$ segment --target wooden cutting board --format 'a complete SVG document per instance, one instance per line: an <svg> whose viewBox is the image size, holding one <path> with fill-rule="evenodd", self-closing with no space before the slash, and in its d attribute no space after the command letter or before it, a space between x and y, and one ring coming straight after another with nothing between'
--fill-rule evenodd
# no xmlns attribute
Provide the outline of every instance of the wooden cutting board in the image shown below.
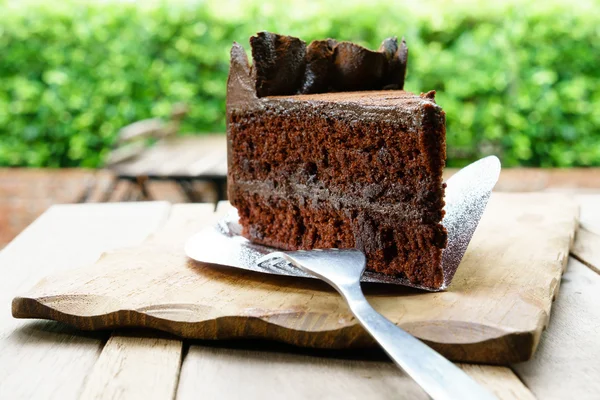
<svg viewBox="0 0 600 400"><path fill-rule="evenodd" d="M85 330L110 329L120 327L147 327L170 332L185 338L210 339L265 338L307 347L326 348L348 348L372 346L373 342L349 312L342 298L322 281L269 275L236 269L200 264L187 259L183 252L184 241L204 226L214 223L229 207L220 207L220 212L207 214L206 208L196 205L174 206L164 226L141 246L106 253L93 265L45 278L28 293L13 300L13 315L18 318L46 318L64 322ZM552 301L557 292L577 224L578 208L567 196L559 194L512 194L494 193L482 220L448 291L439 293L428 293L409 288L379 285L363 285L369 300L377 310L394 322L454 361L504 364L528 360L534 352L549 317Z"/></svg>

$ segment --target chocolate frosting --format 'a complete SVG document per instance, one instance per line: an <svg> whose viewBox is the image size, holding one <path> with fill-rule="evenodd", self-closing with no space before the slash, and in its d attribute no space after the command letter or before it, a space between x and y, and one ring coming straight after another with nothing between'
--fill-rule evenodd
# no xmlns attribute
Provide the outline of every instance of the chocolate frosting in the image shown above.
<svg viewBox="0 0 600 400"><path fill-rule="evenodd" d="M332 39L311 42L307 49L306 60L306 69L302 81L302 85L298 93L309 94L320 93L329 91L329 75L332 68L334 53L337 42Z"/></svg>
<svg viewBox="0 0 600 400"><path fill-rule="evenodd" d="M314 41L308 46L300 39L268 32L261 32L250 38L253 61L251 76L257 97L335 92L374 90L402 90L405 80L408 52L404 39L399 43L396 37L384 40L378 51L372 51L351 42L338 42L332 39ZM240 64L239 50L244 51L235 43L232 52L232 69L235 63Z"/></svg>
<svg viewBox="0 0 600 400"><path fill-rule="evenodd" d="M306 44L298 38L280 35L268 32L261 32L250 38L253 61L253 72L256 82L256 92L259 97L278 95L288 95L296 93L302 82L306 67Z"/></svg>

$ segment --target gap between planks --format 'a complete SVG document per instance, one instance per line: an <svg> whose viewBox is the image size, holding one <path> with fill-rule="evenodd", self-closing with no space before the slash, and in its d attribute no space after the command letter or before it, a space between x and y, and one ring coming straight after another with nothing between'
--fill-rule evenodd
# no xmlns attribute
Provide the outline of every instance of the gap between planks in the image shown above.
<svg viewBox="0 0 600 400"><path fill-rule="evenodd" d="M596 273L600 275L600 208L597 207L600 202L600 194L579 194L574 197L580 205L580 227L575 238L575 241L571 252L572 256Z"/></svg>
<svg viewBox="0 0 600 400"><path fill-rule="evenodd" d="M575 241L571 253L572 256L596 273L600 275L600 236L590 231L581 226L576 235Z"/></svg>

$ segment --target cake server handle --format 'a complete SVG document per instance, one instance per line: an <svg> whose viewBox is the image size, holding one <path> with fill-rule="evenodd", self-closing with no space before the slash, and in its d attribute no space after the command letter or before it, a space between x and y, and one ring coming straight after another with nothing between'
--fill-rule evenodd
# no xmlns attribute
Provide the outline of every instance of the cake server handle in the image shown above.
<svg viewBox="0 0 600 400"><path fill-rule="evenodd" d="M353 282L341 285L337 285L329 281L346 300L352 312L361 324L386 352L392 360L414 380L418 383L425 392L435 400L474 399L483 400L497 398L477 383L458 367L416 338L397 326L373 309L366 299L358 282Z"/></svg>
<svg viewBox="0 0 600 400"><path fill-rule="evenodd" d="M359 280L366 268L366 258L361 251L354 249L326 249L320 250L285 252L273 252L257 260L259 264L282 259L311 274L322 279L331 285L344 297L351 311L366 330L379 344L396 364L410 376L433 400L482 400L495 399L497 398L477 383L458 367L419 340L397 326L373 309L363 294Z"/></svg>

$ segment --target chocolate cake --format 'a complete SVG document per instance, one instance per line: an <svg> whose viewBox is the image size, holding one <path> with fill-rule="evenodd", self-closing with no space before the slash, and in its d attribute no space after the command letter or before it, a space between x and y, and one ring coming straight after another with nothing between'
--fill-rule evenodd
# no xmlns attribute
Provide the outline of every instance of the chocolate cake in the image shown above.
<svg viewBox="0 0 600 400"><path fill-rule="evenodd" d="M306 44L299 39L265 32L251 38L253 63L250 67L246 53L238 43L233 44L227 96L228 170L228 192L231 203L237 208L245 237L257 243L288 250L323 248L358 248L366 253L368 270L405 277L416 284L438 289L442 284L441 254L448 238L442 223L444 200L442 172L445 162L445 114L434 100L435 92L418 95L403 91L408 53L404 40L386 39L378 51L371 51L355 44L327 39Z"/></svg>

